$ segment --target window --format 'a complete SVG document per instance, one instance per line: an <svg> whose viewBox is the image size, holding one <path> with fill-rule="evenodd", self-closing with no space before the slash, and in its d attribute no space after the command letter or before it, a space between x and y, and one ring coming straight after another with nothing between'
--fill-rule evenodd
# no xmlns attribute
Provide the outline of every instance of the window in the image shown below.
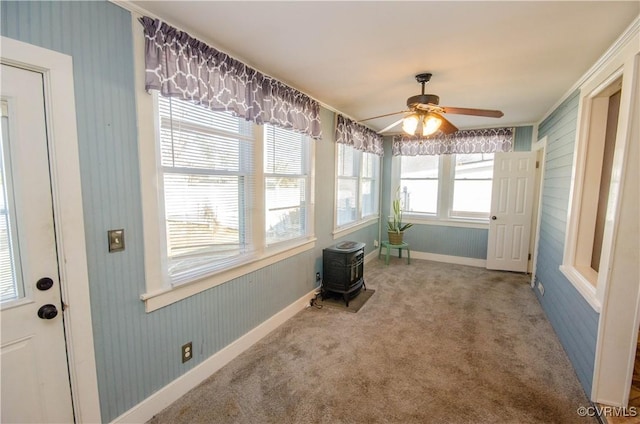
<svg viewBox="0 0 640 424"><path fill-rule="evenodd" d="M252 125L225 112L211 112L199 106L183 101L158 96L161 168L164 197L164 210L166 229L168 273L174 280L188 279L192 273L202 266L209 268L212 262L224 266L226 261L248 253L252 246L249 208L252 200L253 166L251 147L253 143Z"/></svg>
<svg viewBox="0 0 640 424"><path fill-rule="evenodd" d="M311 234L308 222L309 196L310 142L307 136L269 125L257 126L227 112L214 112L186 101L163 97L157 95L159 147L160 200L162 204L166 245L166 276L173 285L183 283L247 262L265 255L267 248L281 242L304 238ZM263 163L256 166L255 157L264 157Z"/></svg>
<svg viewBox="0 0 640 424"><path fill-rule="evenodd" d="M454 167L453 192L453 199L451 209L451 216L462 217L488 217L490 212L491 202L492 184L494 157L494 153L477 153L475 154L456 154L452 159Z"/></svg>
<svg viewBox="0 0 640 424"><path fill-rule="evenodd" d="M8 104L4 99L1 103L2 114L0 124L1 129L0 170L0 303L16 300L24 296L24 287L20 270L20 266L16 265L20 263L19 253L18 234L15 219L16 215L11 178L11 161L9 131Z"/></svg>
<svg viewBox="0 0 640 424"><path fill-rule="evenodd" d="M582 124L577 138L574 155L579 159L574 170L572 201L570 205L563 263L559 268L569 280L596 310L600 308L606 283L607 273L599 273L600 269L608 269L611 260L612 240L611 234L616 223L614 210L619 206L619 179L614 176L620 173L622 152L626 145L624 139L618 139L617 135L619 130L623 81L622 72L618 71L614 77L610 76L601 84L591 83L581 88L582 113L579 117Z"/></svg>
<svg viewBox="0 0 640 424"><path fill-rule="evenodd" d="M305 136L294 132L265 124L265 152L264 156L266 199L266 241L268 245L305 236L307 225L307 204L309 188L309 138Z"/></svg>
<svg viewBox="0 0 640 424"><path fill-rule="evenodd" d="M440 156L401 156L401 178L400 185L401 189L400 196L404 211L422 214L429 214L433 215L437 214L438 206Z"/></svg>
<svg viewBox="0 0 640 424"><path fill-rule="evenodd" d="M379 176L380 159L377 155L360 151L346 144L337 144L338 156L337 164L336 203L336 228L352 225L378 214Z"/></svg>
<svg viewBox="0 0 640 424"><path fill-rule="evenodd" d="M490 212L493 170L493 154L477 153L471 154L408 156L400 156L398 161L400 166L399 184L401 201L406 214L441 219L481 219L488 218Z"/></svg>

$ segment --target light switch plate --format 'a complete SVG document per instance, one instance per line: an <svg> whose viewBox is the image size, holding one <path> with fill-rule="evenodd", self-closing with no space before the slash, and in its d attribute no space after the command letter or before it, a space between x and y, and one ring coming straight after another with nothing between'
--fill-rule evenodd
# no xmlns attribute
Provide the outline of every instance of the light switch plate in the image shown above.
<svg viewBox="0 0 640 424"><path fill-rule="evenodd" d="M109 252L116 252L125 250L124 233L124 229L119 229L117 230L109 230L108 232L109 248Z"/></svg>

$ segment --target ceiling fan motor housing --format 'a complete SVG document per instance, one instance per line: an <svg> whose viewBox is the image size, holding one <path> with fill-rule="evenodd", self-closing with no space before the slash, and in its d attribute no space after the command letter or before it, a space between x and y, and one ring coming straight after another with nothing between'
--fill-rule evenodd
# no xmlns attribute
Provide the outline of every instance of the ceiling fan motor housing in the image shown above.
<svg viewBox="0 0 640 424"><path fill-rule="evenodd" d="M439 97L435 95L431 94L421 94L407 98L407 106L412 109L416 108L420 108L421 105L439 105Z"/></svg>

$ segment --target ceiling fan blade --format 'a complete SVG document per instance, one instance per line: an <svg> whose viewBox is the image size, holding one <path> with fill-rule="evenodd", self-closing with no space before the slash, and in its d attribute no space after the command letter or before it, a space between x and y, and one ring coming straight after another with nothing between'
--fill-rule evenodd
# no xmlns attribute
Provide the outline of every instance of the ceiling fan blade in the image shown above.
<svg viewBox="0 0 640 424"><path fill-rule="evenodd" d="M442 122L439 128L439 130L448 135L458 131L458 128L453 124L442 116L443 115L435 114L436 115L442 120Z"/></svg>
<svg viewBox="0 0 640 424"><path fill-rule="evenodd" d="M468 108L448 107L442 106L443 111L446 113L467 115L478 116L499 118L503 116L503 112L498 110L476 109Z"/></svg>
<svg viewBox="0 0 640 424"><path fill-rule="evenodd" d="M368 118L358 121L357 122L359 123L367 121L384 117L396 115L402 113L409 112L405 110L404 110L402 111L401 111L385 114Z"/></svg>
<svg viewBox="0 0 640 424"><path fill-rule="evenodd" d="M378 134L384 133L388 131L394 127L398 125L402 122L404 118L401 118L390 125L382 129L383 130L378 131Z"/></svg>

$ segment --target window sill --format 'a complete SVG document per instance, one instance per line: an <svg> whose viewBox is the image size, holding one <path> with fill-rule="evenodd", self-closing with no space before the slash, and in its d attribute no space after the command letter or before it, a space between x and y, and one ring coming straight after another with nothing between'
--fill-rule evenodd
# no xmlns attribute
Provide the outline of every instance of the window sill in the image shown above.
<svg viewBox="0 0 640 424"><path fill-rule="evenodd" d="M567 265L561 265L559 268L562 273L571 283L574 287L597 313L600 313L601 309L601 302L599 298L598 300L596 287L592 284L588 276L585 275L573 266Z"/></svg>
<svg viewBox="0 0 640 424"><path fill-rule="evenodd" d="M350 224L349 226L345 226L334 230L332 234L333 234L333 239L337 239L354 232L366 227L379 220L379 216L373 216L357 222L358 223Z"/></svg>
<svg viewBox="0 0 640 424"><path fill-rule="evenodd" d="M241 265L218 272L214 274L192 282L166 288L153 292L148 292L141 295L141 299L145 304L145 311L148 313L156 310L211 288L278 262L307 251L313 249L315 245L316 238L310 238L296 245L274 252L270 252L267 256L249 261Z"/></svg>
<svg viewBox="0 0 640 424"><path fill-rule="evenodd" d="M469 228L489 229L489 225L488 218L477 219L471 218L453 218L441 219L434 216L432 217L411 215L405 214L403 218L403 222L407 223L427 225L456 227Z"/></svg>

